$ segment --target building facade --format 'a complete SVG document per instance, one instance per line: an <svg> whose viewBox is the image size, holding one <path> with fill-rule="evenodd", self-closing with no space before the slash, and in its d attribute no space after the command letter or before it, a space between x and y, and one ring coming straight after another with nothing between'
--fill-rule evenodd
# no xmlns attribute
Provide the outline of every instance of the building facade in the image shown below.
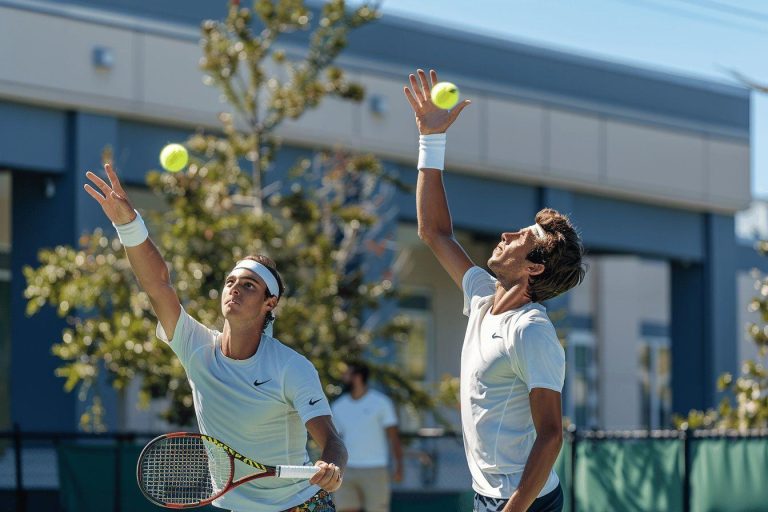
<svg viewBox="0 0 768 512"><path fill-rule="evenodd" d="M750 204L750 98L746 89L587 58L390 17L354 32L339 64L367 89L367 100L359 105L332 99L281 130L288 152L340 145L377 154L406 181L416 182L417 131L402 92L408 74L419 67L438 69L441 78L455 82L473 103L449 133L446 185L457 235L477 263L484 264L502 231L529 225L538 209L547 206L569 213L582 233L591 265L584 285L547 305L566 342L568 369L564 412L579 428L655 428L669 426L673 415L717 403L716 376L736 369L749 350L743 334L753 267L767 268L751 247L736 239L735 214ZM25 314L23 266L36 264L37 250L59 244L75 245L82 233L107 224L99 207L82 189L84 170L98 167L103 149L110 146L126 184L141 189L146 171L155 168L160 147L171 141L183 141L195 127L216 128L221 105L217 91L204 85L198 68L200 20L224 16L224 2L85 0L62 2L0 0L0 186L0 413L1 429L15 423L25 430L73 430L81 407L53 373L58 361L49 353L64 325L49 308L29 319ZM414 196L402 193L392 200L397 212L397 251L403 262L397 284L409 293L401 307L418 325L411 344L399 353L412 378L430 385L445 374L457 375L465 322L461 294L416 235ZM151 430L163 427L127 399L110 418L112 428ZM304 35L289 36L286 50L299 49ZM419 418L409 418L409 428L423 426Z"/></svg>

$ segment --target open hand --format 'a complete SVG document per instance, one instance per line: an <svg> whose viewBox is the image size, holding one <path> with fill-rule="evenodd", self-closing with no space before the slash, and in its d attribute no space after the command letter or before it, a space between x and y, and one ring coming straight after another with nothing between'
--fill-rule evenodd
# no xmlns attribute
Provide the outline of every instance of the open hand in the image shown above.
<svg viewBox="0 0 768 512"><path fill-rule="evenodd" d="M90 184L85 184L84 188L88 194L92 196L100 205L110 221L116 225L128 224L136 218L136 212L128 199L127 195L110 163L108 163L103 165L110 183L109 185L103 180L91 171L86 172L86 177L97 187L99 191L95 190Z"/></svg>
<svg viewBox="0 0 768 512"><path fill-rule="evenodd" d="M341 468L332 463L330 464L318 459L318 461L314 464L321 469L310 479L310 484L318 485L325 490L329 492L334 492L341 486L342 478Z"/></svg>
<svg viewBox="0 0 768 512"><path fill-rule="evenodd" d="M434 105L431 99L431 89L438 81L436 71L431 70L429 81L424 70L417 69L418 81L414 74L409 74L410 89L408 86L404 87L404 93L415 114L417 126L421 135L444 133L453 123L464 108L471 103L468 99L458 103L452 110L445 110Z"/></svg>

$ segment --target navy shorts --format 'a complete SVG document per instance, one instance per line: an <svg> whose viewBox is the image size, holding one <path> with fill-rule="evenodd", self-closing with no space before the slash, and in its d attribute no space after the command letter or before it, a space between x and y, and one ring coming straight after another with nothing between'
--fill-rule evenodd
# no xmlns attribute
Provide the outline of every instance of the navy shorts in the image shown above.
<svg viewBox="0 0 768 512"><path fill-rule="evenodd" d="M564 498L561 486L558 484L557 488L549 493L536 499L529 508L527 512L562 512L564 503ZM509 499L490 498L476 493L474 499L473 512L501 512Z"/></svg>

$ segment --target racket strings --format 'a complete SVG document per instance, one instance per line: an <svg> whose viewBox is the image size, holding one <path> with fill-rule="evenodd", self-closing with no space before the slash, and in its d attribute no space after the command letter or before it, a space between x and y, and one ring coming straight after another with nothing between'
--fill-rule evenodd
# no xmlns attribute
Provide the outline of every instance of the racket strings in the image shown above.
<svg viewBox="0 0 768 512"><path fill-rule="evenodd" d="M183 505L196 503L210 498L222 491L229 481L232 469L229 456L222 448L208 443L197 437L174 437L160 440L146 453L142 463L142 476L144 489L151 496L162 503Z"/></svg>

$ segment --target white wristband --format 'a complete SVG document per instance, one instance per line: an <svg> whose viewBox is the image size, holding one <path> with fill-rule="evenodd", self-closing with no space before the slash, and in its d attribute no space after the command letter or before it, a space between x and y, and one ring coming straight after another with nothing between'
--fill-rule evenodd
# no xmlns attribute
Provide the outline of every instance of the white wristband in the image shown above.
<svg viewBox="0 0 768 512"><path fill-rule="evenodd" d="M436 134L420 135L419 140L419 157L417 167L420 170L425 168L443 170L446 144L446 133Z"/></svg>
<svg viewBox="0 0 768 512"><path fill-rule="evenodd" d="M148 237L148 231L139 212L136 210L136 218L132 221L126 224L118 225L113 224L118 234L118 236L124 247L132 247L137 246L144 242Z"/></svg>

